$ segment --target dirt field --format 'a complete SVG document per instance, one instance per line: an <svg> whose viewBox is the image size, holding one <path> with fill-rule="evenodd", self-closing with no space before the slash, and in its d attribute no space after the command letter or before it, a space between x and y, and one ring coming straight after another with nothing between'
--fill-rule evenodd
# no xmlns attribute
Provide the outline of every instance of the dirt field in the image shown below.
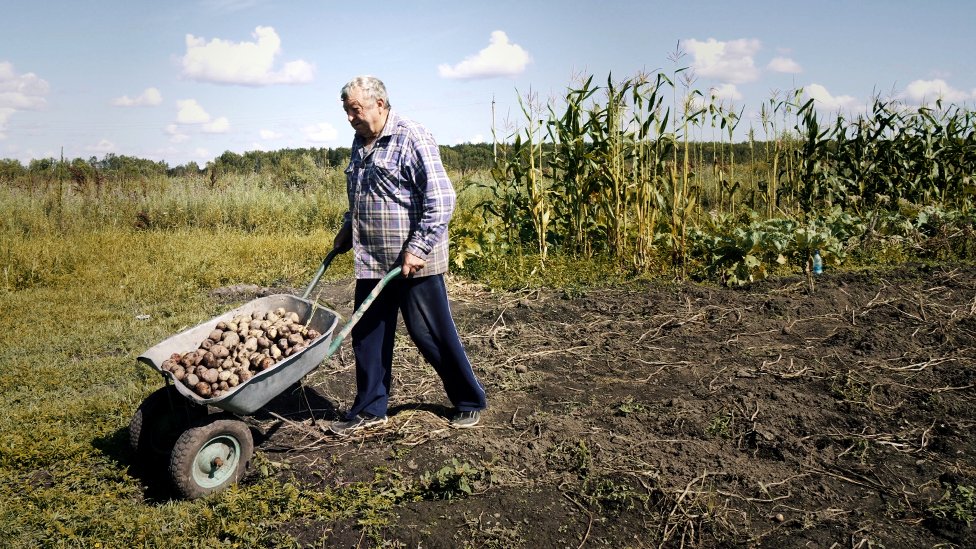
<svg viewBox="0 0 976 549"><path fill-rule="evenodd" d="M976 499L976 266L915 266L869 273L829 273L817 279L812 293L805 277L783 279L735 289L692 284L639 286L588 291L575 296L560 292L492 293L452 278L450 288L456 320L474 366L489 394L490 407L477 429L451 430L444 417L448 412L440 383L404 336L398 348L390 423L380 430L339 442L324 436L312 426L335 419L353 398L353 365L348 345L295 391L273 402L269 410L289 421L261 414L258 450L273 461L291 465L279 475L311 487L372 480L380 468L388 478L436 481L430 497L393 508L394 522L381 530L387 547L888 547L976 546L971 520ZM313 546L326 535L331 546L375 545L352 520L347 523L286 525L286 531ZM321 299L349 317L352 281L325 286Z"/></svg>

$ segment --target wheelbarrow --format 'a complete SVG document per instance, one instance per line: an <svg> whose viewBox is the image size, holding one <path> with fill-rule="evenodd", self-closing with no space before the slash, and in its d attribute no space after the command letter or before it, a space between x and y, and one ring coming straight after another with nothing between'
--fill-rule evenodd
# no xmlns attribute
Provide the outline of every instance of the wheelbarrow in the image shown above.
<svg viewBox="0 0 976 549"><path fill-rule="evenodd" d="M355 311L346 325L334 336L334 331L338 323L338 314L307 299L310 293L339 251L333 249L326 257L303 295L277 294L259 298L171 337L145 351L137 360L161 374L166 385L148 396L136 410L129 424L130 445L141 465L166 468L170 483L180 498L195 499L226 488L242 479L255 447L250 428L242 418L254 413L332 356L383 288L401 273L399 266L389 272ZM272 367L257 373L230 391L215 398L201 398L161 366L173 354L194 351L220 321L226 322L239 315L272 310L279 307L298 313L301 323L322 334L307 347L283 359Z"/></svg>

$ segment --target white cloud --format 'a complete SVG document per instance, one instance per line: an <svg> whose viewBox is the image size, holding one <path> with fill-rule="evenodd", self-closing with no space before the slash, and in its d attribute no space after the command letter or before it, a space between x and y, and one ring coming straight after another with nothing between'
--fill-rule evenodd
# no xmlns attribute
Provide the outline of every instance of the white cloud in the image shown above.
<svg viewBox="0 0 976 549"><path fill-rule="evenodd" d="M438 65L438 71L441 77L455 79L471 79L513 76L523 73L531 59L528 53L522 47L517 44L510 43L505 32L498 30L491 33L489 46L481 50L475 55L469 56L463 61L453 66L446 64Z"/></svg>
<svg viewBox="0 0 976 549"><path fill-rule="evenodd" d="M195 148L192 154L196 158L202 160L208 160L213 159L208 149L202 148Z"/></svg>
<svg viewBox="0 0 976 549"><path fill-rule="evenodd" d="M768 69L775 72L798 74L804 71L801 66L791 58L783 57L774 57L767 66Z"/></svg>
<svg viewBox="0 0 976 549"><path fill-rule="evenodd" d="M126 107L147 106L156 106L162 103L162 95L157 88L151 87L144 90L138 97L131 98L127 95L111 100L114 106Z"/></svg>
<svg viewBox="0 0 976 549"><path fill-rule="evenodd" d="M31 109L35 110L43 108L46 104L44 97L49 91L49 84L34 73L16 74L12 64L8 62L0 62L0 108L9 108L17 110Z"/></svg>
<svg viewBox="0 0 976 549"><path fill-rule="evenodd" d="M225 133L229 131L230 127L229 120L225 117L221 117L203 125L202 128L203 132L208 133Z"/></svg>
<svg viewBox="0 0 976 549"><path fill-rule="evenodd" d="M960 103L976 96L976 89L973 94L968 94L964 91L955 89L949 86L947 82L941 79L933 80L915 80L908 84L903 95L907 99L918 104L922 104L940 99L949 103Z"/></svg>
<svg viewBox="0 0 976 549"><path fill-rule="evenodd" d="M182 60L183 74L193 79L208 82L259 86L275 84L301 84L311 82L314 76L314 65L302 60L286 62L279 71L275 69L275 62L281 51L281 39L272 27L257 26L252 35L256 41L235 43L230 41L215 38L207 42L203 39L186 34L186 43L187 51Z"/></svg>
<svg viewBox="0 0 976 549"><path fill-rule="evenodd" d="M106 139L102 139L95 145L85 147L85 150L91 152L104 154L111 153L116 151L116 145L110 141Z"/></svg>
<svg viewBox="0 0 976 549"><path fill-rule="evenodd" d="M182 124L203 124L207 123L211 120L210 116L196 100L191 99L177 101L177 123Z"/></svg>
<svg viewBox="0 0 976 549"><path fill-rule="evenodd" d="M823 86L819 84L809 84L803 88L805 94L814 100L817 107L824 110L837 111L852 111L858 109L857 100L855 97L846 95L834 96Z"/></svg>
<svg viewBox="0 0 976 549"><path fill-rule="evenodd" d="M335 141L338 137L338 130L329 123L319 123L313 125L305 126L302 131L307 139L313 142L330 142Z"/></svg>
<svg viewBox="0 0 976 549"><path fill-rule="evenodd" d="M681 47L692 54L693 60L691 65L697 75L728 83L739 84L753 81L758 78L759 72L754 63L753 55L758 52L761 47L760 41L756 39L741 39L729 41L720 41L710 38L704 42L694 39L682 40Z"/></svg>
<svg viewBox="0 0 976 549"><path fill-rule="evenodd" d="M194 99L177 100L177 115L175 123L166 126L165 131L170 137L170 142L177 143L188 140L190 136L185 132L188 126L196 127L198 131L211 134L226 133L230 130L230 121L225 117L214 118Z"/></svg>
<svg viewBox="0 0 976 549"><path fill-rule="evenodd" d="M189 136L181 130L179 125L175 124L170 124L165 127L164 132L170 136L170 141L174 143L180 143L185 141L189 139Z"/></svg>
<svg viewBox="0 0 976 549"><path fill-rule="evenodd" d="M266 140L279 139L284 136L282 133L271 130L261 129L259 132L261 138Z"/></svg>
<svg viewBox="0 0 976 549"><path fill-rule="evenodd" d="M711 88L711 95L720 101L725 100L739 100L743 99L743 95L734 84L723 84Z"/></svg>
<svg viewBox="0 0 976 549"><path fill-rule="evenodd" d="M15 112L23 110L40 110L46 106L46 101L44 97L49 91L48 83L33 73L17 74L14 70L13 65L8 62L0 62L0 139L6 138L5 130L7 122Z"/></svg>

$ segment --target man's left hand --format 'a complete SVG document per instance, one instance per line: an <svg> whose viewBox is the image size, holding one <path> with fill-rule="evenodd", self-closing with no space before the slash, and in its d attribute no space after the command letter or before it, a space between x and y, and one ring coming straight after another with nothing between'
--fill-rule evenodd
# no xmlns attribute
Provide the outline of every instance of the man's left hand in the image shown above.
<svg viewBox="0 0 976 549"><path fill-rule="evenodd" d="M402 266L402 275L405 277L409 277L416 272L422 269L425 265L426 261L409 252L404 252Z"/></svg>

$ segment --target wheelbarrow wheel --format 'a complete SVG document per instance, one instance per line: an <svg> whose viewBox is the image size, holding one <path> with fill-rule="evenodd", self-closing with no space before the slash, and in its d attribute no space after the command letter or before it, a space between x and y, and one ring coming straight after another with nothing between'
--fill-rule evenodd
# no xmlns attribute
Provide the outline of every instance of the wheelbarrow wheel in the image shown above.
<svg viewBox="0 0 976 549"><path fill-rule="evenodd" d="M172 452L169 464L169 472L173 486L178 494L185 499L195 499L223 489L238 482L243 476L253 453L253 438L247 425L240 420L221 418L217 416L201 423L183 433L176 442Z"/></svg>
<svg viewBox="0 0 976 549"><path fill-rule="evenodd" d="M130 421L129 428L130 447L138 460L162 460L164 467L176 441L183 432L208 414L208 409L186 399L171 385L159 389L148 396L139 406Z"/></svg>

